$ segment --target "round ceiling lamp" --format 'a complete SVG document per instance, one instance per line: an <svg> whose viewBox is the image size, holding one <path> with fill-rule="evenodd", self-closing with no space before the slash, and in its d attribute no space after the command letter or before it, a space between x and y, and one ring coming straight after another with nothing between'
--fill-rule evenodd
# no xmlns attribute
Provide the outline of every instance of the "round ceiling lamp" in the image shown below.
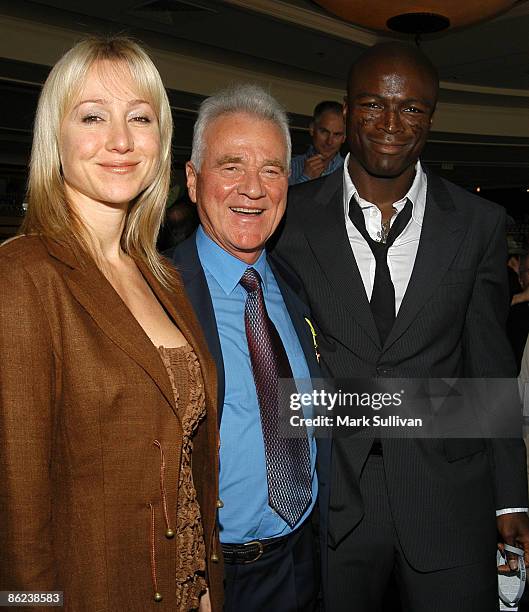
<svg viewBox="0 0 529 612"><path fill-rule="evenodd" d="M510 8L515 4L517 0L420 0L416 1L408 0L379 0L367 4L364 0L315 0L316 3L337 16L356 25L369 29L379 31L393 31L410 34L423 34L437 32L451 28L464 27L492 17Z"/></svg>

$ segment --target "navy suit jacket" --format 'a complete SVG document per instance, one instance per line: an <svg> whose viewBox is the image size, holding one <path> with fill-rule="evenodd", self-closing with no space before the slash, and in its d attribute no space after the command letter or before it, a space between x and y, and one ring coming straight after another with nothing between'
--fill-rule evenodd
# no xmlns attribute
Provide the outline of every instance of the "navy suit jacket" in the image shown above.
<svg viewBox="0 0 529 612"><path fill-rule="evenodd" d="M219 426L222 415L225 388L224 365L213 305L205 275L198 255L195 232L181 244L165 253L180 273L191 303L201 324L209 349L217 366L218 380L218 404ZM311 378L320 378L322 375L316 359L312 335L305 318L309 318L308 308L286 281L296 284L296 278L290 275L288 270L266 258L274 274L290 317L306 359ZM330 462L330 440L320 437L317 441L317 466L319 493L320 523L320 542L322 554L327 550L327 527ZM326 567L326 559L322 557L322 565Z"/></svg>

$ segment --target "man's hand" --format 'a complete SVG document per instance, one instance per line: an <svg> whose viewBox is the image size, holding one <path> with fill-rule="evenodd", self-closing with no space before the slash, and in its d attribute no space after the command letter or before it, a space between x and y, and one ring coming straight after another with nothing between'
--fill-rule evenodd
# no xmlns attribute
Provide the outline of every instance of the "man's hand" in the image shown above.
<svg viewBox="0 0 529 612"><path fill-rule="evenodd" d="M529 287L528 287L521 292L513 295L511 303L511 306L522 303L527 302L529 302Z"/></svg>
<svg viewBox="0 0 529 612"><path fill-rule="evenodd" d="M201 596L199 606L199 612L211 612L212 609L210 600L209 589L207 589L205 593Z"/></svg>
<svg viewBox="0 0 529 612"><path fill-rule="evenodd" d="M503 550L503 544L507 544L518 547L524 550L524 559L526 566L529 566L529 516L524 512L515 512L501 515L496 518L497 522L497 527L500 537L500 541L498 544L498 549ZM508 565L499 566L498 571L505 573L518 570L518 563L515 555L511 553L507 552L506 557L508 561Z"/></svg>
<svg viewBox="0 0 529 612"><path fill-rule="evenodd" d="M317 154L313 156L306 159L304 166L303 174L311 179L319 178L325 170L328 164L329 160L325 159L321 154Z"/></svg>

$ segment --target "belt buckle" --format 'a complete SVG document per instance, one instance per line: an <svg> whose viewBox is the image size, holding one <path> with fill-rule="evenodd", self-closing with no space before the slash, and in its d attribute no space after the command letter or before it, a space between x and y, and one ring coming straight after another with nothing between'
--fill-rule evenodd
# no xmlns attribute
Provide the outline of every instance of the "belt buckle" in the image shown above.
<svg viewBox="0 0 529 612"><path fill-rule="evenodd" d="M258 551L257 555L254 559L250 560L247 560L243 561L243 564L249 564L255 562L263 555L264 549L263 545L260 541L256 540L242 544L244 545L242 546L250 546L254 544L258 545Z"/></svg>

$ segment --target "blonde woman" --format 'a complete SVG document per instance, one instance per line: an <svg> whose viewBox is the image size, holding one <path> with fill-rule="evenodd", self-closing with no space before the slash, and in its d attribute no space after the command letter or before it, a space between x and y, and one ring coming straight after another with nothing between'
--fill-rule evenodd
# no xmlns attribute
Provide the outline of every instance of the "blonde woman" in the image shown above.
<svg viewBox="0 0 529 612"><path fill-rule="evenodd" d="M144 50L126 38L85 40L69 51L53 68L42 90L37 112L29 182L29 206L21 235L0 248L0 590L63 590L66 611L220 610L222 605L215 519L218 485L215 370L200 330L178 278L157 254L154 246L169 186L172 121L168 101L159 74Z"/></svg>

